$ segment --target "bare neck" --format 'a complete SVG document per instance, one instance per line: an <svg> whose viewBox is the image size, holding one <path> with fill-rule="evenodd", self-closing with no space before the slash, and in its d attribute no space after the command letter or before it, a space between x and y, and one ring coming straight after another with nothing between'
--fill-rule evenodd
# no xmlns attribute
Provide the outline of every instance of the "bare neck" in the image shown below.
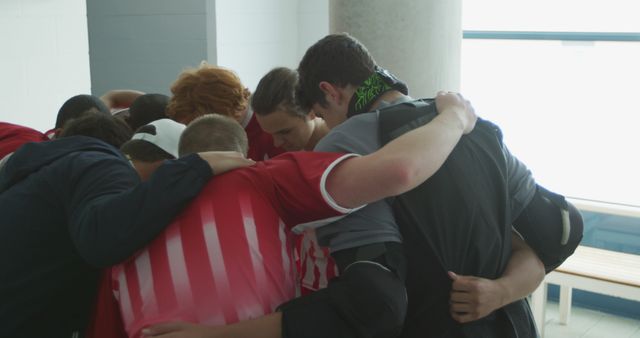
<svg viewBox="0 0 640 338"><path fill-rule="evenodd" d="M311 135L304 149L308 151L312 151L320 140L329 133L329 129L324 120L319 118L315 118L312 122L314 127Z"/></svg>

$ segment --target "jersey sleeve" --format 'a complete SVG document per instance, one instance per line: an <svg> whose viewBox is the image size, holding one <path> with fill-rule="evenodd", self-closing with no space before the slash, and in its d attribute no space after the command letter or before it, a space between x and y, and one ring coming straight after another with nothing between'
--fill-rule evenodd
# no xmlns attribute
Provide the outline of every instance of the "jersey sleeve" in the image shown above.
<svg viewBox="0 0 640 338"><path fill-rule="evenodd" d="M302 224L306 227L316 227L330 222L357 209L344 208L336 203L334 199L328 192L326 186L327 177L341 162L356 155L352 154L309 152L291 152L279 156L265 163L269 177L274 187L274 206L286 224L291 227Z"/></svg>

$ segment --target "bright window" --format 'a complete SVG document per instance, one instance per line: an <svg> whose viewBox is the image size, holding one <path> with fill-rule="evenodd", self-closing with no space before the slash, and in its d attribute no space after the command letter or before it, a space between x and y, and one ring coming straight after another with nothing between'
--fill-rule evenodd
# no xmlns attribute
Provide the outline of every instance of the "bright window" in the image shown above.
<svg viewBox="0 0 640 338"><path fill-rule="evenodd" d="M499 124L503 129L505 140L511 151L528 165L539 182L550 189L571 197L640 206L640 40L640 24L636 17L640 4L637 0L611 0L594 5L592 1L493 1L465 1L463 26L469 37L473 31L493 31L484 39L464 39L462 51L462 92L471 100L480 115ZM558 32L559 40L535 40L535 35L525 32ZM582 37L598 39L598 33L603 33L604 39L629 41L580 41ZM523 39L515 39L508 32L519 32ZM564 42L562 36L563 31L567 33Z"/></svg>
<svg viewBox="0 0 640 338"><path fill-rule="evenodd" d="M637 16L640 11L640 1L635 0L497 0L463 0L463 30L530 31L555 31L578 32L640 32L640 21Z"/></svg>

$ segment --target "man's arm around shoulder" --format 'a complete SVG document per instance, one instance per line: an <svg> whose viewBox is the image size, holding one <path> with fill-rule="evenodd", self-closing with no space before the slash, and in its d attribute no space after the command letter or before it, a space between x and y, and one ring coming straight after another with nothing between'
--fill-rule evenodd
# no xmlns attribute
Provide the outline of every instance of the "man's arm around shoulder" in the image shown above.
<svg viewBox="0 0 640 338"><path fill-rule="evenodd" d="M398 195L414 188L429 178L440 168L464 133L469 133L475 125L477 118L473 109L459 94L445 94L441 93L435 98L439 113L430 123L409 132L390 142L379 150L369 155L348 160L338 166L329 176L327 182L327 189L330 194L339 205L349 208L355 207L391 196Z"/></svg>

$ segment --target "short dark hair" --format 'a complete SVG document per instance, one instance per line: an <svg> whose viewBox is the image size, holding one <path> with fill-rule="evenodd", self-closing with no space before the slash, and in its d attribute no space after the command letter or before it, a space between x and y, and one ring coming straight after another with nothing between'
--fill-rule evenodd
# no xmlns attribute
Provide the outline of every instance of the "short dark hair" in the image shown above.
<svg viewBox="0 0 640 338"><path fill-rule="evenodd" d="M237 151L247 155L248 145L247 135L243 127L236 121L229 117L217 114L209 114L197 118L190 123L181 135L179 145L179 154L182 156L193 153L209 151Z"/></svg>
<svg viewBox="0 0 640 338"><path fill-rule="evenodd" d="M142 126L159 119L166 118L166 108L169 102L169 98L167 95L159 94L144 94L135 99L129 108L129 116L127 120L132 130L136 130Z"/></svg>
<svg viewBox="0 0 640 338"><path fill-rule="evenodd" d="M133 132L125 122L110 115L96 112L90 112L76 119L69 120L64 126L62 133L59 137L66 137L79 135L91 137L99 139L119 149L122 144L128 141L132 136Z"/></svg>
<svg viewBox="0 0 640 338"><path fill-rule="evenodd" d="M102 113L110 116L110 111L102 100L96 96L83 94L70 97L61 107L58 112L55 125L55 128L62 128L69 120L78 118L90 111Z"/></svg>
<svg viewBox="0 0 640 338"><path fill-rule="evenodd" d="M344 88L349 85L359 86L375 72L376 63L364 45L347 33L328 35L314 44L307 50L298 67L299 80L296 90L296 102L304 110L309 111L315 103L325 106L327 102L324 95L318 86L322 80Z"/></svg>
<svg viewBox="0 0 640 338"><path fill-rule="evenodd" d="M154 144L150 142L143 140L136 139L134 140L130 140L124 143L120 148L120 149L124 154L128 155L130 159L145 162L155 162L170 159L175 159L175 157Z"/></svg>
<svg viewBox="0 0 640 338"><path fill-rule="evenodd" d="M309 110L305 111L301 109L297 105L294 98L295 90L298 80L298 75L297 71L284 67L279 67L271 70L259 81L258 85L251 98L251 105L254 112L259 115L263 116L271 114L277 110L281 109L294 116L303 117L307 115Z"/></svg>

